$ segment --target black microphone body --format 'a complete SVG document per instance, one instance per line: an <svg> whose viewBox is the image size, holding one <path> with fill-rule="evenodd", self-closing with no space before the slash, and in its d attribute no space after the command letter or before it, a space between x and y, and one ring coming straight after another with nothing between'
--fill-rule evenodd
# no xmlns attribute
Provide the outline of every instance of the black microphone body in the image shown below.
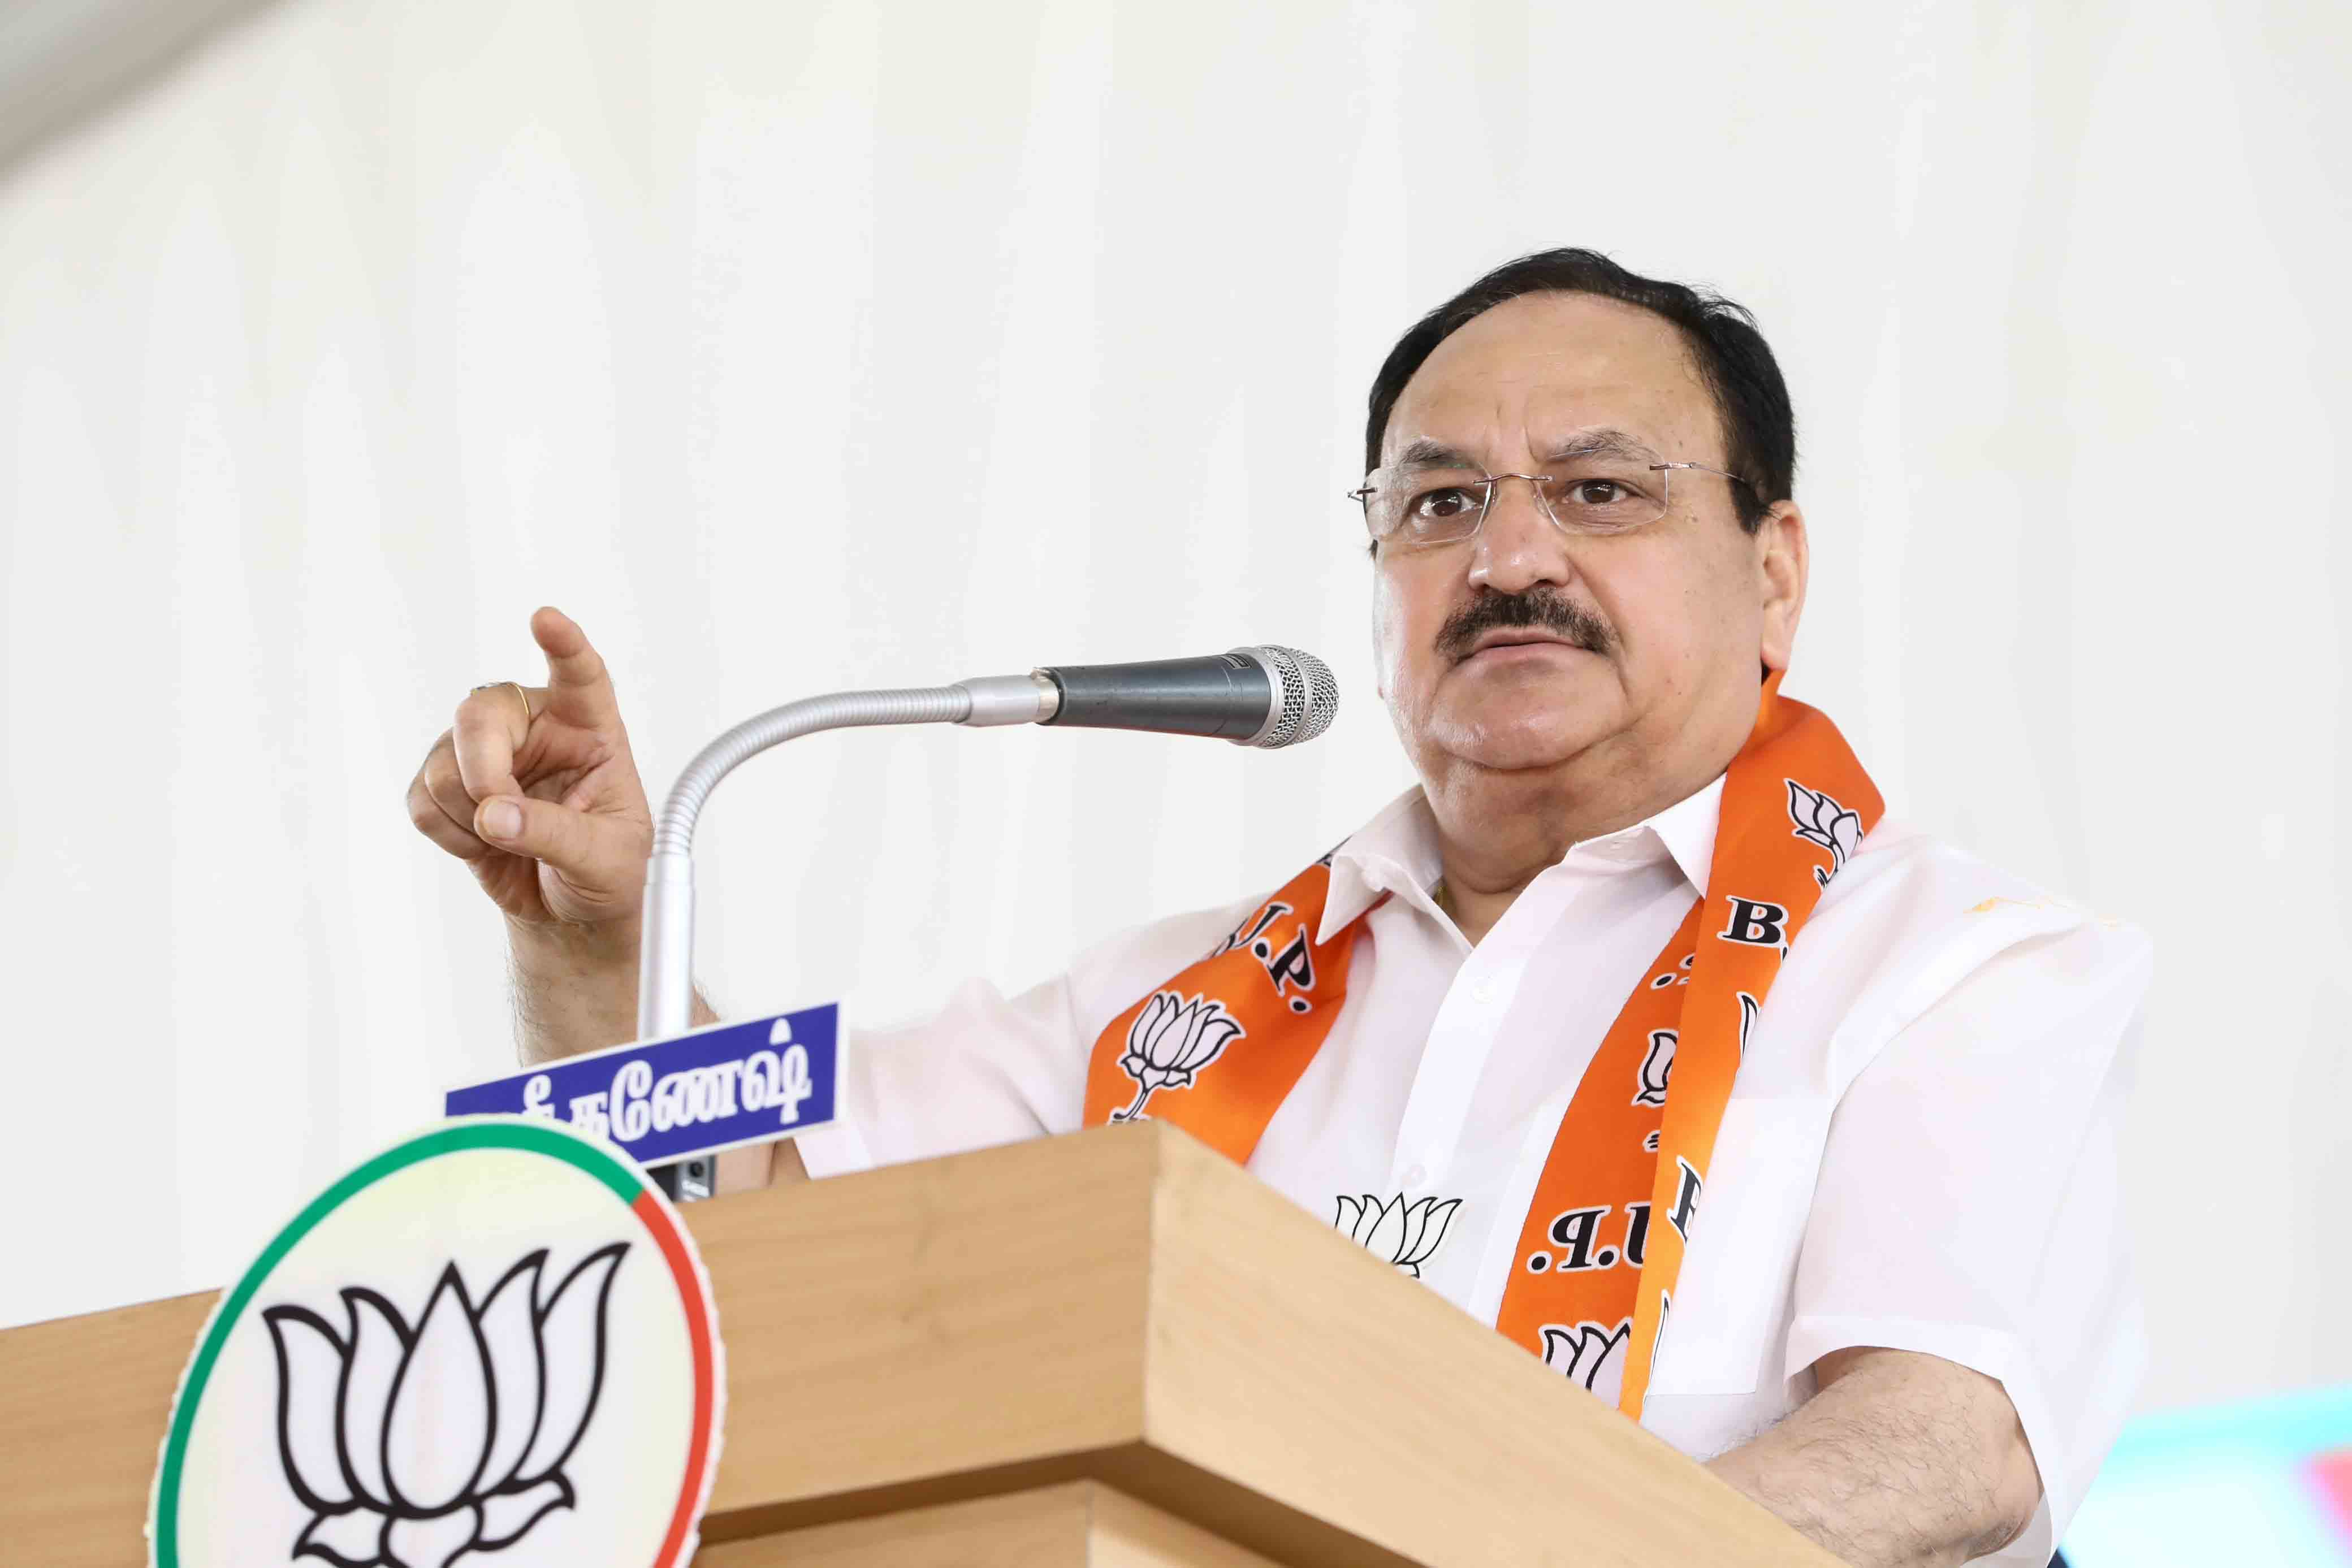
<svg viewBox="0 0 2352 1568"><path fill-rule="evenodd" d="M1035 672L1059 694L1054 714L1037 722L1051 726L1136 730L1221 738L1245 746L1272 749L1313 738L1328 727L1337 708L1337 689L1328 666L1312 655L1276 645L1241 647L1223 654L1105 665L1045 667Z"/></svg>
<svg viewBox="0 0 2352 1568"><path fill-rule="evenodd" d="M1046 725L1082 727L1129 729L1244 740L1262 727L1274 699L1274 684L1264 666L1237 653L1105 665L1065 665L1042 670L1062 695L1057 711Z"/></svg>

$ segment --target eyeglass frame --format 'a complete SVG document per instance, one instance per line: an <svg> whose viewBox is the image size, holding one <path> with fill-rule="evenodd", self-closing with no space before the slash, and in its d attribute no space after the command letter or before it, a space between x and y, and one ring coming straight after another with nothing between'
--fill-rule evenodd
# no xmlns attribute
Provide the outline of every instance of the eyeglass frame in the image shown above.
<svg viewBox="0 0 2352 1568"><path fill-rule="evenodd" d="M1612 534L1572 529L1559 521L1540 487L1557 476L1511 473L1481 476L1479 479L1458 487L1478 487L1484 490L1477 518L1469 530L1456 538L1427 542L1422 549L1465 542L1477 538L1494 501L1496 485L1508 478L1527 479L1534 487L1537 502L1547 520L1563 534L1583 538L1616 537ZM1687 470L1705 472L1727 478L1756 496L1756 486L1739 475L1695 462L1661 462L1643 465L1648 472ZM1345 494L1362 507L1370 535L1370 498L1380 492L1367 484ZM1670 483L1667 494L1662 496L1659 516L1619 532L1635 533L1664 518L1671 506ZM1370 541L1376 547L1387 540L1374 534Z"/></svg>

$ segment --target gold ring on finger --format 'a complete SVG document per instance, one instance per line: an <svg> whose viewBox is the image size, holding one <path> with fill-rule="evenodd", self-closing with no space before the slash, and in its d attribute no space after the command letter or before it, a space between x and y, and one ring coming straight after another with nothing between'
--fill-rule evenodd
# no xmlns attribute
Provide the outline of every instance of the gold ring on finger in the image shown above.
<svg viewBox="0 0 2352 1568"><path fill-rule="evenodd" d="M474 693L503 686L514 689L522 703L526 716L526 727L535 719L535 712L527 690L519 683L510 681L487 683L471 688Z"/></svg>

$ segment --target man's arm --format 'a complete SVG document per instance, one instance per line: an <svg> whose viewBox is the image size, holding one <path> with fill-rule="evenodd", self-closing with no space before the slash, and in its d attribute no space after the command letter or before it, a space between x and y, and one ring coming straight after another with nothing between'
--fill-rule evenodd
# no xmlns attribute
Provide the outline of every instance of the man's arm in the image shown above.
<svg viewBox="0 0 2352 1568"><path fill-rule="evenodd" d="M532 1065L635 1039L637 974L635 956L604 935L537 931L519 926L509 929L509 951L517 1038L523 1062ZM776 1182L807 1179L798 1152L787 1143L723 1151L717 1158L715 1190L720 1194L754 1189ZM698 1028L721 1021L698 987L691 991L689 1027Z"/></svg>
<svg viewBox="0 0 2352 1568"><path fill-rule="evenodd" d="M638 968L636 932L633 924L623 932L548 930L509 924L509 950L517 1044L522 1063L530 1066L635 1040ZM720 1021L698 988L692 991L688 1027L698 1027Z"/></svg>
<svg viewBox="0 0 2352 1568"><path fill-rule="evenodd" d="M531 1065L635 1039L637 977L634 963L615 964L606 956L584 954L559 939L551 941L518 931L509 941L517 1035L523 1061ZM716 1156L714 1192L722 1195L807 1177L798 1152L787 1142L723 1151ZM689 1027L699 1028L721 1021L698 987L691 991Z"/></svg>
<svg viewBox="0 0 2352 1568"><path fill-rule="evenodd" d="M459 704L452 727L432 746L406 793L407 814L420 833L467 866L507 922L517 1040L522 1063L532 1065L635 1040L641 897L654 827L608 671L578 624L550 606L532 615L530 632L547 658L550 684L538 689L503 683L476 688ZM721 1192L762 1185L805 1176L798 1151L787 1145L779 1158L766 1146L722 1153L716 1172ZM698 989L691 998L690 1027L719 1021Z"/></svg>
<svg viewBox="0 0 2352 1568"><path fill-rule="evenodd" d="M1815 1396L1760 1437L1708 1462L1708 1469L1827 1550L1857 1568L1944 1568L2000 1550L2030 1524L2042 1496L2040 1476L2012 1405L1999 1381L1937 1356L1876 1347L1856 1347L1831 1353L1813 1364L1821 1386Z"/></svg>

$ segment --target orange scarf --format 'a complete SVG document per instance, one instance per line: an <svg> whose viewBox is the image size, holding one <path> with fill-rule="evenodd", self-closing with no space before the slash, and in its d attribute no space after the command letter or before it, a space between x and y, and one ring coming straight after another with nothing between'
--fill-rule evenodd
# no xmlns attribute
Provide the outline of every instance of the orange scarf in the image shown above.
<svg viewBox="0 0 2352 1568"><path fill-rule="evenodd" d="M1884 811L1879 794L1832 724L1816 710L1780 696L1777 673L1766 680L1754 732L1726 774L1706 896L1695 904L1612 1025L1571 1098L1538 1180L1497 1316L1496 1330L1586 1385L1611 1354L1623 1356L1619 1409L1638 1420L1719 1126L1750 1030L1787 954L1827 884ZM1085 1124L1156 1117L1180 1126L1239 1163L1246 1163L1276 1112L1320 1048L1341 1008L1360 918L1321 944L1313 940L1328 895L1328 854L1284 886L1207 956L1121 1012L1098 1037L1090 1060Z"/></svg>

